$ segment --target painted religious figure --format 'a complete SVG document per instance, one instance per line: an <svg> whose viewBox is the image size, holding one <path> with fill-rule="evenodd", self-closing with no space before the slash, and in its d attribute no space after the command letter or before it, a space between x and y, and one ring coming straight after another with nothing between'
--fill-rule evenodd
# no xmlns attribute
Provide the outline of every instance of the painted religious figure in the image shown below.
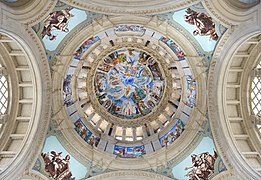
<svg viewBox="0 0 261 180"><path fill-rule="evenodd" d="M94 145L96 148L100 140L100 137L98 136L93 135L93 134L85 125L82 121L83 120L79 119L74 123L76 132L83 138L85 142L86 142L93 147Z"/></svg>
<svg viewBox="0 0 261 180"><path fill-rule="evenodd" d="M51 154L49 157L49 153L43 153L41 155L44 161L45 165L45 170L49 175L51 177L56 180L71 180L76 179L72 177L72 174L69 165L70 157L71 156L67 155L63 158L61 156L62 152L56 153L58 152L52 151L50 153Z"/></svg>
<svg viewBox="0 0 261 180"><path fill-rule="evenodd" d="M71 17L73 17L73 16L70 12L71 9L72 11L72 7L67 7L67 8L63 10L57 11L50 13L46 20L44 22L44 26L43 30L41 34L42 38L43 38L46 36L48 36L51 41L55 40L57 36L52 33L53 30L56 30L68 33L69 31L68 27L68 23Z"/></svg>
<svg viewBox="0 0 261 180"><path fill-rule="evenodd" d="M82 119L79 119L74 123L76 132L87 142L88 142L88 140L91 136L92 135L91 131L88 130L86 126L85 126L81 120Z"/></svg>
<svg viewBox="0 0 261 180"><path fill-rule="evenodd" d="M193 154L192 156L191 154L192 162L192 166L184 168L187 170L192 169L185 175L187 176L191 179L189 180L208 180L210 176L214 173L214 168L215 160L216 160L218 156L216 152L217 151L214 151L214 155L209 154L209 152L205 152L198 155Z"/></svg>
<svg viewBox="0 0 261 180"><path fill-rule="evenodd" d="M191 108L195 106L196 102L197 91L196 88L196 80L193 79L192 76L188 76L186 77L187 83L187 101L185 102L187 106L191 107Z"/></svg>
<svg viewBox="0 0 261 180"><path fill-rule="evenodd" d="M211 39L217 41L219 37L216 32L215 25L211 17L206 14L202 12L201 13L191 10L193 9L188 8L186 11L187 15L184 16L185 21L190 24L196 26L196 28L193 32L194 37L195 36L197 35L204 36L210 36Z"/></svg>
<svg viewBox="0 0 261 180"><path fill-rule="evenodd" d="M63 91L64 99L64 103L67 107L72 105L73 104L74 104L72 96L72 87L71 82L73 75L67 75L63 83Z"/></svg>
<svg viewBox="0 0 261 180"><path fill-rule="evenodd" d="M131 119L143 116L151 112L154 107L159 104L164 93L164 86L165 84L163 75L159 65L154 58L145 52L133 49L121 49L123 50L118 50L112 53L108 56L98 65L95 76L95 85L96 95L100 103L107 111L116 116Z"/></svg>

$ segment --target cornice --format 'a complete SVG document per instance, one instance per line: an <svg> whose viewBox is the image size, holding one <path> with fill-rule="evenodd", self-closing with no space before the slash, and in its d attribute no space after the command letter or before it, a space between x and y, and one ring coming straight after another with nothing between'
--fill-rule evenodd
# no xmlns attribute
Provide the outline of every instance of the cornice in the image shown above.
<svg viewBox="0 0 261 180"><path fill-rule="evenodd" d="M216 1L210 0L204 0L203 3L207 8L207 12L208 11L219 21L225 23L228 27L232 27L239 24L243 22L243 23L247 21L254 21L253 14L255 14L255 16L258 16L258 13L259 9L257 4L255 7L247 9L238 9L226 2L226 0L220 0Z"/></svg>
<svg viewBox="0 0 261 180"><path fill-rule="evenodd" d="M186 1L178 0L164 0L167 2L157 5L156 5L152 2L148 2L146 6L143 5L144 1L139 3L134 4L136 3L131 4L131 2L126 3L121 3L119 2L113 6L108 3L107 4L103 3L106 1L96 0L83 1L79 0L64 0L62 1L66 3L79 8L84 9L98 13L108 14L113 15L125 15L129 14L138 15L151 15L163 13L181 9L188 6L196 3L200 1L198 0L184 0Z"/></svg>
<svg viewBox="0 0 261 180"><path fill-rule="evenodd" d="M237 177L235 176L233 171L229 170L225 171L224 171L220 173L213 177L213 180L237 180Z"/></svg>
<svg viewBox="0 0 261 180"><path fill-rule="evenodd" d="M166 177L159 174L154 173L146 171L142 171L136 170L138 171L125 170L127 171L114 171L107 173L106 173L89 178L87 179L90 180L111 180L115 179L115 178L124 180L125 179L130 179L130 177L134 178L135 179L153 180L171 180L171 178Z"/></svg>
<svg viewBox="0 0 261 180"><path fill-rule="evenodd" d="M25 4L24 6L18 7L11 7L0 3L2 7L3 12L6 16L29 26L32 26L44 19L44 17L48 15L52 10L56 4L58 0L32 0L32 2L30 3Z"/></svg>

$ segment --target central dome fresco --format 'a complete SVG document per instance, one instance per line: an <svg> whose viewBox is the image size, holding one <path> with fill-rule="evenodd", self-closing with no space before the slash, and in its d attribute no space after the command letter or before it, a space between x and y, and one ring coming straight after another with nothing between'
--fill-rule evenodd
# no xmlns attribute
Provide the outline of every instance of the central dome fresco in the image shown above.
<svg viewBox="0 0 261 180"><path fill-rule="evenodd" d="M120 49L113 52L107 56L99 63L95 73L95 78L94 83L96 96L100 104L110 113L115 116L126 119L135 119L146 115L152 111L154 107L160 103L163 95L165 83L164 76L158 62L150 55L148 53L141 50L128 48Z"/></svg>

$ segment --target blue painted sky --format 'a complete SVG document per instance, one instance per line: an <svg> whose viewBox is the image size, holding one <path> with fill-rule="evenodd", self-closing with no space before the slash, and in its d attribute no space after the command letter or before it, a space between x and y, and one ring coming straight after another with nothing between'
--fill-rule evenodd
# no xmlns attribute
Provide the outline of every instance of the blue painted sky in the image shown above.
<svg viewBox="0 0 261 180"><path fill-rule="evenodd" d="M51 136L47 138L46 139L45 144L43 149L42 152L45 153L49 152L50 153L51 151L62 152L61 157L64 158L68 153L70 156L70 168L72 173L76 180L78 180L84 178L87 172L87 168L76 160L71 154L67 152L55 136Z"/></svg>
<svg viewBox="0 0 261 180"><path fill-rule="evenodd" d="M195 29L195 25L192 25L184 21L184 15L188 14L185 11L187 10L185 9L178 11L174 13L173 18L173 20L177 22L182 26L196 39L203 49L205 51L210 52L208 51L213 51L215 47L217 41L211 40L209 36L198 36L200 35L195 36L194 37L193 32L196 28Z"/></svg>
<svg viewBox="0 0 261 180"><path fill-rule="evenodd" d="M186 171L185 168L191 166L192 164L191 156L192 154L196 154L196 155L200 154L204 152L208 152L212 155L214 155L214 153L213 149L215 149L215 147L212 139L208 137L204 137L200 143L190 155L180 163L177 165L173 167L172 172L175 178L179 180L189 180L189 177L185 176L191 169Z"/></svg>
<svg viewBox="0 0 261 180"><path fill-rule="evenodd" d="M87 19L87 15L86 12L78 9L73 8L73 9L69 11L74 16L69 19L68 27L69 31L68 33L62 31L54 29L51 31L53 35L57 36L55 40L51 41L50 41L48 36L46 36L43 38L43 42L47 50L51 51L55 50L60 43L69 32L73 30L72 29L82 22Z"/></svg>

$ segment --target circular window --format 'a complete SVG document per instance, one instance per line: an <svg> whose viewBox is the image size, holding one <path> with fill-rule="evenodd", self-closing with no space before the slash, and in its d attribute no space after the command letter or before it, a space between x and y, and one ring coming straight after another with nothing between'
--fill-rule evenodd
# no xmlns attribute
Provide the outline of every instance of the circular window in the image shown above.
<svg viewBox="0 0 261 180"><path fill-rule="evenodd" d="M132 119L141 117L146 115L152 111L154 107L158 105L162 98L165 84L164 81L164 77L159 64L152 56L142 50L125 48L123 49L117 50L110 54L99 63L95 73L95 78L94 83L96 96L100 104L110 113L115 116L126 119Z"/></svg>

